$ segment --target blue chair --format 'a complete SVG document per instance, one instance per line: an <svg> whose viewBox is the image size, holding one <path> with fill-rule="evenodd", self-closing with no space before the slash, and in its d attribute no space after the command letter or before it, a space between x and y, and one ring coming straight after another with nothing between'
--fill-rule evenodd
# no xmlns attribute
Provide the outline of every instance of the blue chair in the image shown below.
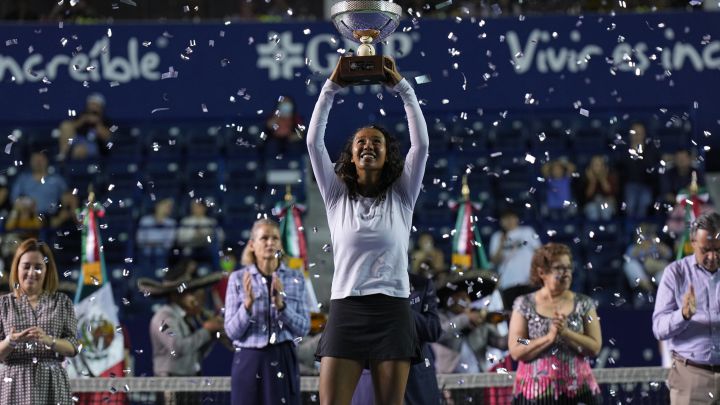
<svg viewBox="0 0 720 405"><path fill-rule="evenodd" d="M145 155L150 159L155 159L180 160L183 156L186 138L182 136L180 127L162 127L149 129L143 146L145 151Z"/></svg>

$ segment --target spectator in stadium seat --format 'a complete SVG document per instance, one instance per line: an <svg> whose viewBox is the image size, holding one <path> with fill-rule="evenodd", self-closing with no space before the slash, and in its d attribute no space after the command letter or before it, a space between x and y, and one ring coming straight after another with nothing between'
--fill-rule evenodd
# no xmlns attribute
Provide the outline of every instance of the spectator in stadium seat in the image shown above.
<svg viewBox="0 0 720 405"><path fill-rule="evenodd" d="M441 399L436 374L434 353L429 344L437 341L443 332L438 315L438 298L432 281L426 276L415 274L409 274L411 289L410 301L413 312L414 326L421 344L424 361L411 367L405 392L405 405L438 405ZM368 369L364 369L352 400L352 405L374 405L374 390L371 375Z"/></svg>
<svg viewBox="0 0 720 405"><path fill-rule="evenodd" d="M663 201L674 206L676 202L676 197L681 190L687 189L691 182L693 170L697 173L698 186L704 187L704 178L698 170L693 167L692 153L688 150L684 149L675 152L673 160L673 166L660 176L660 188Z"/></svg>
<svg viewBox="0 0 720 405"><path fill-rule="evenodd" d="M36 209L38 213L43 215L55 213L62 194L67 188L65 180L59 175L49 173L49 162L47 156L41 151L33 151L30 156L30 172L24 172L16 179L13 185L11 195L11 200L16 201L18 197L25 196L30 197L35 203Z"/></svg>
<svg viewBox="0 0 720 405"><path fill-rule="evenodd" d="M642 304L643 300L639 294L644 293L648 296L655 292L657 283L661 280L663 271L668 264L672 256L672 250L658 238L656 225L648 223L641 223L639 226L639 233L636 240L628 248L625 255L625 262L623 268L629 284L638 294L633 294L637 305Z"/></svg>
<svg viewBox="0 0 720 405"><path fill-rule="evenodd" d="M518 297L513 304L508 344L512 358L519 362L513 392L513 404L557 403L590 405L599 403L600 390L586 356L598 356L602 343L600 323L593 301L588 297L570 290L573 272L571 250L564 244L549 243L537 249L532 259L532 283L541 287L538 291Z"/></svg>
<svg viewBox="0 0 720 405"><path fill-rule="evenodd" d="M566 201L571 203L575 202L572 175L575 170L575 165L566 159L557 159L545 163L542 168L542 173L545 180L546 196L545 205L548 211L549 218L553 220L560 220L567 219L575 215L576 207L574 204L565 205Z"/></svg>
<svg viewBox="0 0 720 405"><path fill-rule="evenodd" d="M428 277L435 277L446 270L444 255L442 251L435 246L433 237L430 233L424 232L418 237L416 249L411 254L411 265L412 273Z"/></svg>
<svg viewBox="0 0 720 405"><path fill-rule="evenodd" d="M489 249L491 256L491 260L500 279L499 286L502 295L505 308L510 308L516 296L532 292L535 288L530 285L530 265L534 250L540 246L539 237L531 226L520 226L518 214L512 209L508 208L503 211L499 217L501 229L492 234Z"/></svg>
<svg viewBox="0 0 720 405"><path fill-rule="evenodd" d="M653 332L656 338L665 342L672 355L672 364L667 380L670 391L670 401L672 405L683 405L709 403L720 396L720 388L717 383L717 376L720 371L720 345L717 331L720 326L720 283L718 283L720 263L720 215L716 212L709 212L698 217L691 227L692 246L694 253L672 263L665 269L657 292L653 317Z"/></svg>
<svg viewBox="0 0 720 405"><path fill-rule="evenodd" d="M216 219L207 215L207 207L206 202L202 199L193 199L190 206L191 211L191 215L182 218L177 232L177 245L184 250L184 255L192 257L196 261L204 263L211 263L217 252L216 246L222 246L224 241L224 233L221 227L218 226Z"/></svg>
<svg viewBox="0 0 720 405"><path fill-rule="evenodd" d="M581 189L583 193L583 211L586 218L592 221L597 221L602 220L607 221L613 218L616 212L618 189L618 179L615 171L609 168L606 161L607 157L600 155L595 155L591 159L582 179Z"/></svg>
<svg viewBox="0 0 720 405"><path fill-rule="evenodd" d="M225 329L235 348L231 374L231 404L236 405L244 404L265 405L285 404L290 405L300 405L301 399L299 366L295 347L298 339L307 335L310 329L310 309L307 303L303 272L289 269L282 260L282 246L278 224L268 219L260 219L253 224L251 235L241 263L251 263L232 273L229 279L225 305Z"/></svg>
<svg viewBox="0 0 720 405"><path fill-rule="evenodd" d="M30 197L19 197L16 201L6 220L4 228L6 233L3 238L4 243L3 248L5 250L4 254L12 254L19 243L26 239L39 237L43 224L35 208L35 203Z"/></svg>
<svg viewBox="0 0 720 405"><path fill-rule="evenodd" d="M174 203L172 199L168 198L157 202L154 209L154 213L143 216L139 221L136 240L141 256L141 266L143 266L145 275L155 276L156 271L167 266L169 251L175 242L176 232L176 220L171 217L173 209Z"/></svg>
<svg viewBox="0 0 720 405"><path fill-rule="evenodd" d="M647 139L645 126L639 122L633 124L629 132L629 141L627 147L629 151L622 151L619 168L624 183L623 190L623 196L626 207L625 211L628 218L635 220L645 218L652 203L657 186L657 174L655 169L659 163L659 153L652 143Z"/></svg>
<svg viewBox="0 0 720 405"><path fill-rule="evenodd" d="M304 151L304 144L301 137L303 124L302 118L298 112L295 102L291 96L280 96L276 105L270 116L267 119L265 125L265 132L267 136L264 147L267 152L274 155L284 153L299 155Z"/></svg>
<svg viewBox="0 0 720 405"><path fill-rule="evenodd" d="M73 228L76 229L80 223L78 218L79 202L77 195L72 193L72 191L65 191L61 197L59 209L54 215L50 217L50 227L54 229L60 229L65 230Z"/></svg>
<svg viewBox="0 0 720 405"><path fill-rule="evenodd" d="M401 404L411 364L422 361L421 351L413 327L410 303L407 299L410 293L407 257L413 210L419 194L428 156L429 142L426 123L413 88L400 74L393 59L386 56L383 60L385 76L384 84L398 94L404 103L410 138L410 148L403 162L398 140L384 129L376 125L369 125L356 131L348 138L337 162L333 165L325 145L325 130L335 94L343 87L350 85L339 75L341 59L320 92L308 130L307 145L314 174L324 202L330 227L335 268L332 282L330 312L316 355L321 361L319 400L322 405L349 405L362 370L368 363L373 377L376 398L384 404Z"/></svg>
<svg viewBox="0 0 720 405"><path fill-rule="evenodd" d="M62 161L66 158L73 160L93 159L110 154L109 143L112 135L110 129L111 123L105 115L105 97L98 93L93 93L87 97L85 110L76 119L63 121L59 128L60 132L59 141L59 151L58 160Z"/></svg>
<svg viewBox="0 0 720 405"><path fill-rule="evenodd" d="M0 404L73 404L72 393L68 376L62 364L65 357L73 357L78 353L77 322L72 301L67 295L58 292L58 273L51 249L48 245L33 239L28 239L18 246L11 265L10 284L12 292L0 297L0 379L2 385L0 391Z"/></svg>
<svg viewBox="0 0 720 405"><path fill-rule="evenodd" d="M218 317L207 318L201 323L196 322L196 317L201 316L203 311L203 303L198 298L197 292L216 282L222 277L222 273L214 273L201 277L189 273L187 260L180 260L166 272L161 283L149 278L138 279L138 290L156 297L165 297L169 301L153 315L149 328L152 347L153 371L156 376L202 376L202 362L223 330L223 320ZM165 405L188 405L202 403L201 393L165 393Z"/></svg>

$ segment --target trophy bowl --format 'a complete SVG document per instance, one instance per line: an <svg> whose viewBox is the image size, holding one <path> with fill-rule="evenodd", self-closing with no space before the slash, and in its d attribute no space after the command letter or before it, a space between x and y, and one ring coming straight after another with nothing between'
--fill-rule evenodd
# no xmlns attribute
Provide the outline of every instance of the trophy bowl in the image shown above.
<svg viewBox="0 0 720 405"><path fill-rule="evenodd" d="M382 55L376 55L373 44L381 41L389 36L397 29L402 9L398 4L385 1L374 1L353 0L336 2L331 8L331 17L336 28L343 37L360 44L355 56L341 56L340 75L341 79L353 85L379 83L385 79Z"/></svg>

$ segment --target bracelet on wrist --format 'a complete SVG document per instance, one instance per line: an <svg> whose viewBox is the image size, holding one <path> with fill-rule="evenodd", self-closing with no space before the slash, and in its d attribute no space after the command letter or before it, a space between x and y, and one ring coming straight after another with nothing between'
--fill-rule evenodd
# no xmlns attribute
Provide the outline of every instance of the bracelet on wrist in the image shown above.
<svg viewBox="0 0 720 405"><path fill-rule="evenodd" d="M50 346L50 350L55 351L55 347L57 342L57 338L53 336L52 339Z"/></svg>

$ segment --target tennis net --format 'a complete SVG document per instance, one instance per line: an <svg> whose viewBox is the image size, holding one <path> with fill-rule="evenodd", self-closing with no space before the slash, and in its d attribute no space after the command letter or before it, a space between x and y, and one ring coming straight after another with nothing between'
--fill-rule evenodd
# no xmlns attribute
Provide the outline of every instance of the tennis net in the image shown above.
<svg viewBox="0 0 720 405"><path fill-rule="evenodd" d="M71 385L77 404L165 405L229 404L231 385L229 377L130 377L126 378L94 378L72 379ZM669 404L669 393L665 383L668 370L663 368L614 368L593 370L601 389L604 404ZM438 374L438 384L443 391L445 405L484 404L509 404L511 400L514 372L501 373L459 374ZM301 377L301 388L304 404L318 404L318 377Z"/></svg>

